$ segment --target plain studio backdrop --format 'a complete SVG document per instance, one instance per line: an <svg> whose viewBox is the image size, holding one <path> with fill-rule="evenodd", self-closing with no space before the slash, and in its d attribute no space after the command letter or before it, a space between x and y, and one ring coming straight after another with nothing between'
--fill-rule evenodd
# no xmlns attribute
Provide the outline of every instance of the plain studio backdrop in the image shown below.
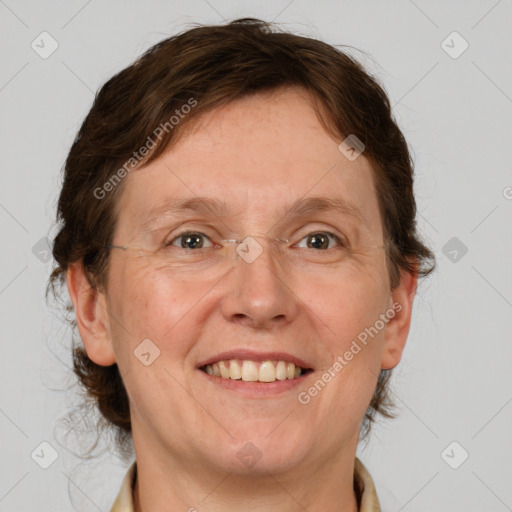
<svg viewBox="0 0 512 512"><path fill-rule="evenodd" d="M113 442L107 439L93 463L83 464L73 453L79 450L86 418L78 416L67 437L60 420L78 401L70 368L70 330L60 321L58 310L45 304L44 290L52 265L47 245L52 229L62 165L78 128L91 105L96 89L151 45L196 23L214 23L250 16L280 23L286 29L331 43L352 45L368 54L351 53L381 79L393 104L394 114L412 148L416 166L415 188L420 232L437 254L438 270L419 286L408 343L391 385L400 414L395 421L380 421L358 453L373 477L385 512L498 512L512 510L512 339L512 122L512 1L320 1L150 0L142 2L85 0L45 1L0 0L0 88L1 150L0 227L1 231L0 306L2 322L0 408L0 511L109 510L127 467L107 449Z"/></svg>

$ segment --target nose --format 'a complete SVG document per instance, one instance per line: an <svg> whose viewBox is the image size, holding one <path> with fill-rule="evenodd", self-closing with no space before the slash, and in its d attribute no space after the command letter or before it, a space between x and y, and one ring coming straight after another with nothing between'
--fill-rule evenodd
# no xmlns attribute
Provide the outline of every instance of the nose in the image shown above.
<svg viewBox="0 0 512 512"><path fill-rule="evenodd" d="M226 295L222 304L222 312L226 320L251 327L263 329L270 329L290 323L296 317L298 308L298 299L292 288L290 272L277 260L268 240L264 242L259 238L256 244L253 239L247 244L241 243L237 250L238 254L228 280Z"/></svg>

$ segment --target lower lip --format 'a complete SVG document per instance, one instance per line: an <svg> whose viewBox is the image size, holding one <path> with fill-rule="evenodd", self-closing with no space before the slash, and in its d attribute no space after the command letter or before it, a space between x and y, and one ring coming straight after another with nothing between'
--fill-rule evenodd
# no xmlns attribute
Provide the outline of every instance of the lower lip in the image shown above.
<svg viewBox="0 0 512 512"><path fill-rule="evenodd" d="M277 381L267 383L255 381L246 381L230 379L225 379L220 377L212 376L201 370L198 370L208 381L225 389L236 392L245 396L258 397L264 397L273 396L292 389L303 383L306 378L314 372L309 372L299 377L292 379L287 379L282 381L276 380Z"/></svg>

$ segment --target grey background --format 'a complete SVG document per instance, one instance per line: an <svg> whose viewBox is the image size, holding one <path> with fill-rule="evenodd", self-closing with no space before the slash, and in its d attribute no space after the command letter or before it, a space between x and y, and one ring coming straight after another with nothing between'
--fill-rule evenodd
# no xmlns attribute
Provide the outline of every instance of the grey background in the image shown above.
<svg viewBox="0 0 512 512"><path fill-rule="evenodd" d="M1 150L0 226L2 238L0 268L0 307L2 322L0 408L0 511L87 510L109 510L127 467L109 451L109 439L98 449L99 458L85 464L74 455L86 420L94 420L90 414L79 420L64 444L58 434L59 420L76 402L69 356L70 330L59 320L59 311L45 304L44 288L53 264L47 258L45 237L51 236L61 165L97 88L149 46L195 22L214 23L246 15L283 23L285 28L335 44L351 44L373 56L358 58L381 78L393 102L395 115L415 153L419 228L438 256L438 272L419 286L408 345L392 382L400 413L395 421L383 421L373 429L370 442L357 451L375 480L385 512L487 512L512 510L512 380L511 363L512 274L510 267L512 248L512 127L512 1L336 1L310 2L299 0L237 2L233 0L144 1L30 1L0 0L0 138ZM40 467L30 455L46 440L59 456L47 470ZM30 46L46 30L59 44L55 52L45 60ZM446 39L455 30L470 47L455 59L444 50L457 53L463 48L457 36ZM455 470L462 459L464 449L469 458ZM453 450L443 451L454 441L458 443ZM50 449L43 446L44 457L49 458Z"/></svg>

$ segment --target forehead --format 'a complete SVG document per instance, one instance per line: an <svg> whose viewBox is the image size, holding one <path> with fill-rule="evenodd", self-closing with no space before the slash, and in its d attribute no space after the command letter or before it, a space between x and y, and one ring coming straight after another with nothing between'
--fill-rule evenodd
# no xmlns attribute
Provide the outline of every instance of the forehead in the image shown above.
<svg viewBox="0 0 512 512"><path fill-rule="evenodd" d="M146 166L131 172L126 178L118 204L118 216L121 224L147 221L152 214L160 214L188 202L200 206L199 198L211 198L219 213L228 216L245 216L255 221L262 222L273 215L282 215L283 209L295 204L298 212L315 209L314 197L321 197L336 208L349 210L371 230L380 230L381 226L372 168L364 155L351 162L338 150L339 140L326 132L319 120L311 98L305 90L287 89L243 98L203 115L188 126L182 137L157 159Z"/></svg>

